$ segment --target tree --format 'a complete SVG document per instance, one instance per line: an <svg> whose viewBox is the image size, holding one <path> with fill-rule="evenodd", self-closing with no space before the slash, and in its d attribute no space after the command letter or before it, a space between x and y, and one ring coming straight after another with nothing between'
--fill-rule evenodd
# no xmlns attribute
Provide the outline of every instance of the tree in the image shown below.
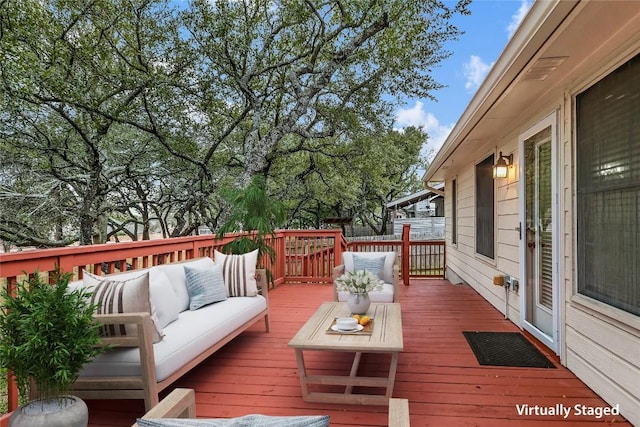
<svg viewBox="0 0 640 427"><path fill-rule="evenodd" d="M203 97L198 107L217 130L210 137L208 156L224 146L232 153L232 164L240 168L237 180L239 186L246 186L250 177L267 169L270 156L284 138L293 135L315 140L338 137L352 127L379 127L390 122L392 102L388 96L406 95L432 98L432 91L440 87L427 72L449 54L443 48L444 42L460 34L448 21L454 13L467 13L465 0L451 7L442 2L418 0L357 0L345 2L331 0L281 3L270 1L221 1L195 0L184 14L185 24L200 58L198 71Z"/></svg>
<svg viewBox="0 0 640 427"><path fill-rule="evenodd" d="M449 22L454 13L467 13L465 0L453 5L437 1L411 0L316 0L299 2L195 0L181 10L170 7L168 0L7 0L0 2L0 136L4 156L0 174L0 198L11 208L0 211L0 238L24 244L60 245L76 239L82 244L105 240L112 233L141 229L146 237L152 223L159 223L165 236L193 234L201 224L215 230L229 218L231 206L219 195L219 189L229 185L245 190L254 175L269 177L267 189L281 191L284 184L298 194L324 186L330 190L301 203L290 200L293 212L305 212L305 223L315 210L315 223L328 211L362 212L364 196L378 180L354 190L358 176L345 182L341 177L370 172L356 161L379 163L379 159L352 155L378 135L387 136L392 123L392 111L401 96L430 97L439 86L428 72L448 55L442 44L460 34ZM296 180L271 179L282 154L299 159L311 173Z"/></svg>
<svg viewBox="0 0 640 427"><path fill-rule="evenodd" d="M385 234L388 217L386 204L397 197L417 190L420 185L415 169L422 163L419 151L428 138L426 134L419 128L408 128L402 132L391 130L360 137L355 140L330 143L306 140L296 143L297 148L291 152L281 146L269 160L272 191L285 201L290 210L289 219L299 225L318 228L325 217L353 217L377 234Z"/></svg>
<svg viewBox="0 0 640 427"><path fill-rule="evenodd" d="M179 72L182 58L176 53L177 27L173 16L162 11L163 2L95 1L53 0L45 2L27 1L4 1L1 6L2 37L0 41L2 82L2 120L0 135L13 156L7 159L9 165L22 165L34 183L49 183L48 188L56 188L58 197L51 200L75 226L78 235L55 242L47 233L26 233L27 225L40 223L42 216L29 215L20 222L10 222L14 211L5 211L0 226L4 236L24 236L32 244L49 241L49 245L76 239L82 244L92 244L97 233L99 243L105 240L104 230L99 225L116 209L108 199L136 174L146 173L140 161L158 146L162 147L160 160L166 162L167 156L163 143L169 136L185 142L191 139L171 134L174 124L186 115L174 104L176 81L182 78ZM4 198L11 199L14 209L18 209L31 194L12 194L12 189L6 189ZM162 105L164 115L170 110L171 122L156 120ZM181 142L180 156L189 158L189 144ZM173 62L170 70L162 64L170 56ZM37 190L40 186L29 187L29 191ZM49 197L54 193L48 192L42 196Z"/></svg>

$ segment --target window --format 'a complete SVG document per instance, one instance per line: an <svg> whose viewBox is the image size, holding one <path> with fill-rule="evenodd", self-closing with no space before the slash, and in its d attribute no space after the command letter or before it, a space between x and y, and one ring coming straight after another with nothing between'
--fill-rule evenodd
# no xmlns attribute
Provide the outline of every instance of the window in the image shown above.
<svg viewBox="0 0 640 427"><path fill-rule="evenodd" d="M451 195L452 205L451 212L452 210L451 216L451 220L452 244L457 244L457 182L454 178L451 185Z"/></svg>
<svg viewBox="0 0 640 427"><path fill-rule="evenodd" d="M577 270L578 292L585 295L636 315L640 314L640 119L640 54L576 97L576 124L577 256Z"/></svg>
<svg viewBox="0 0 640 427"><path fill-rule="evenodd" d="M492 167L494 163L494 155L488 156L488 158L476 165L476 252L489 258L494 259L494 232L495 228L494 195L494 184Z"/></svg>

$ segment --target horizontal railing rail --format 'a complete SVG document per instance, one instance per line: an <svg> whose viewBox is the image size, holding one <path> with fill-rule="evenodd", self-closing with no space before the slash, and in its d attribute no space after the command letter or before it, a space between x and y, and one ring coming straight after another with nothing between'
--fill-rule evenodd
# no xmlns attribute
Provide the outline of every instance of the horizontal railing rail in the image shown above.
<svg viewBox="0 0 640 427"><path fill-rule="evenodd" d="M310 283L332 283L333 268L341 262L343 251L395 251L400 259L401 272L405 285L409 285L409 276L430 277L444 277L445 261L445 241L410 242L408 228L403 233L401 240L359 241L348 243L339 229L335 230L279 230L268 241L276 254L274 263L265 254L259 263L270 272L271 281L275 286L287 282ZM47 249L29 250L0 254L0 286L6 286L11 292L17 283L36 273L46 275L58 267L63 271L72 274L72 280L81 280L84 271L100 275L121 271L138 269L205 256L214 257L214 250L221 251L223 246L235 238L238 234L229 234L219 239L211 234L174 238ZM0 390L0 401L5 400L9 413L18 407L17 391L12 377L7 375L7 390ZM0 421L6 419L0 414Z"/></svg>

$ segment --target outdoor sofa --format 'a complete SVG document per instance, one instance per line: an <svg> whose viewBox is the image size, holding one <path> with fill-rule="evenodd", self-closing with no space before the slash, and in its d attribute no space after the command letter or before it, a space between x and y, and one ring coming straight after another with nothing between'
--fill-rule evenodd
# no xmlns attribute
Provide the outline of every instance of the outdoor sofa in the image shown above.
<svg viewBox="0 0 640 427"><path fill-rule="evenodd" d="M104 276L94 276L85 272L82 281L72 283L72 287L91 286L93 291L93 301L100 306L95 317L103 326L103 342L114 347L97 357L82 370L71 391L83 399L144 399L146 411L159 404L158 393L248 328L260 320L264 321L266 332L270 331L267 285L265 270L256 269L257 251L246 255L229 256L215 252L216 262L207 257Z"/></svg>

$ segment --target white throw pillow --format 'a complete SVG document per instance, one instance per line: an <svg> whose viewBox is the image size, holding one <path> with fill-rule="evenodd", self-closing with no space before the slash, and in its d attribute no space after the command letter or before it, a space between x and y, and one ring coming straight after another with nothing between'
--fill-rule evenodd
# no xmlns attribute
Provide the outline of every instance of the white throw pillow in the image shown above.
<svg viewBox="0 0 640 427"><path fill-rule="evenodd" d="M257 249L246 254L238 255L226 255L218 251L214 251L215 263L221 265L225 284L227 291L227 296L231 297L250 296L256 296L258 293L256 278L255 279L258 251Z"/></svg>
<svg viewBox="0 0 640 427"><path fill-rule="evenodd" d="M162 269L154 268L149 269L150 295L150 299L152 306L155 310L159 323L160 328L164 328L169 324L178 319L180 313L178 299L174 289L166 273Z"/></svg>
<svg viewBox="0 0 640 427"><path fill-rule="evenodd" d="M150 301L149 282L149 273L145 272L140 276L121 281L115 280L109 277L97 276L85 271L83 277L84 286L88 287L92 293L90 300L92 304L97 304L97 314L115 314L145 312L150 314L154 327L153 343L159 342L163 336L162 330L159 326L159 322L154 309ZM126 325L104 325L101 329L102 336L137 336L137 326L128 324Z"/></svg>

